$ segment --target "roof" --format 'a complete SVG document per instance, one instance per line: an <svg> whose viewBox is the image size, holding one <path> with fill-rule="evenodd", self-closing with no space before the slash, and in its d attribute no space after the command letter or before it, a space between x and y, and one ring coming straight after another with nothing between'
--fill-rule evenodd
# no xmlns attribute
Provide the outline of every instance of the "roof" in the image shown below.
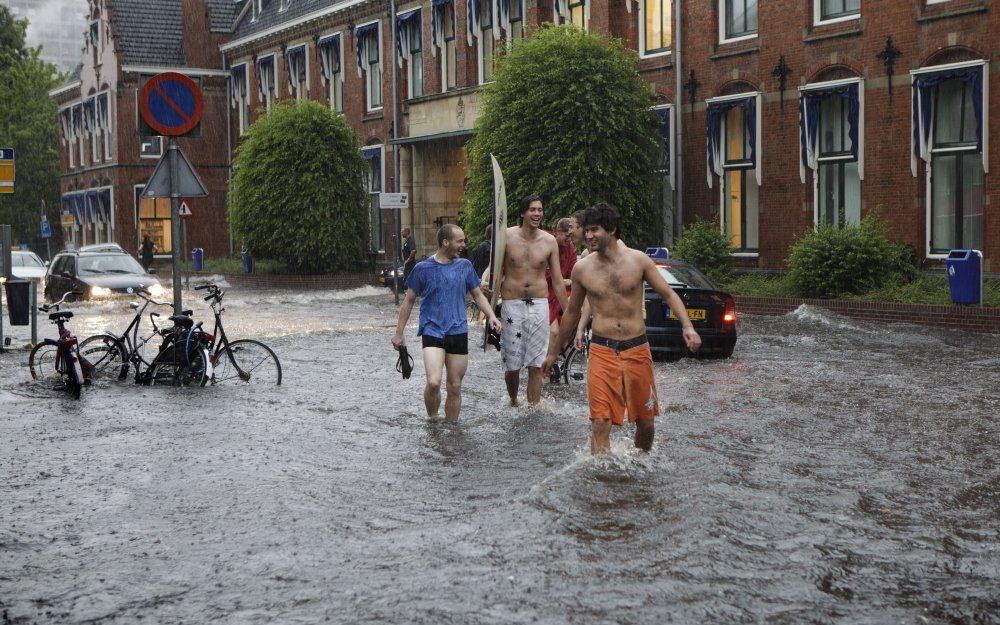
<svg viewBox="0 0 1000 625"><path fill-rule="evenodd" d="M106 0L111 10L117 36L117 46L122 65L186 66L186 61L184 53L181 5L179 0Z"/></svg>
<svg viewBox="0 0 1000 625"><path fill-rule="evenodd" d="M211 17L211 22L210 29L213 31L223 31L228 32L232 30L239 13L244 5L244 0L205 0L208 9Z"/></svg>
<svg viewBox="0 0 1000 625"><path fill-rule="evenodd" d="M348 4L351 0L289 0L289 7L284 11L280 11L280 0L262 0L263 6L262 11L257 20L251 21L251 10L247 12L235 29L233 39L238 39L254 35L296 20L311 13L341 4Z"/></svg>

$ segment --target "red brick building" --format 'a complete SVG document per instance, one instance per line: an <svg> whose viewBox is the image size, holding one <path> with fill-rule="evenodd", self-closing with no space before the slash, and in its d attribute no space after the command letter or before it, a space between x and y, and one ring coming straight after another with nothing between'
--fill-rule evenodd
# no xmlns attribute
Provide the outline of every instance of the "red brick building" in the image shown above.
<svg viewBox="0 0 1000 625"><path fill-rule="evenodd" d="M203 247L211 255L228 254L230 245L226 224L225 203L228 186L227 117L228 72L222 69L218 47L228 39L236 8L231 0L89 0L89 27L83 38L82 62L66 84L52 92L60 107L62 209L74 215L76 225L64 231L65 240L78 245L114 241L129 251L136 250L143 235L150 235L162 255L180 243L171 240L168 199L140 199L141 192L165 148L165 139L156 136L140 137L137 130L137 92L148 77L164 71L181 71L199 82L206 100L200 138L180 138L180 146L195 168L209 192L209 197L188 200L195 217L188 235L188 247Z"/></svg>
<svg viewBox="0 0 1000 625"><path fill-rule="evenodd" d="M984 250L988 270L995 271L1000 252L1000 218L989 208L1000 203L1000 184L989 173L989 154L1000 149L996 119L1000 106L994 58L1000 19L988 0L773 0L402 0L393 17L388 0L177 0L155 4L192 20L180 44L161 65L199 68L214 99L222 95L219 68L230 78L227 112L216 111L208 133L216 133L228 115L228 137L214 135L208 150L228 149L224 157L198 153L193 139L184 146L209 183L224 193L225 175L210 163L228 163L243 131L277 99L309 98L341 111L362 140L370 191L408 191L411 200L402 224L412 226L423 254L434 247L433 233L441 223L455 220L462 211L468 159L465 147L480 109L479 86L488 79L494 59L508 40L530 35L542 22L569 22L619 38L639 53L639 70L656 94L670 152L664 162L656 205L666 216L662 240L670 245L681 225L700 217L717 220L745 266L783 267L794 238L821 223L852 223L877 210L896 238L913 246L919 259L939 260L950 248L973 247ZM99 171L66 162L65 192L92 188ZM394 229L373 209L370 246L383 252ZM211 238L225 240L222 203L209 207ZM128 90L118 97L120 123L130 122L134 104ZM205 3L209 16L198 23L191 5ZM124 239L134 240L139 231L123 222ZM137 84L142 72L125 72L120 79ZM113 23L118 0L104 0ZM79 90L89 96L92 90L83 73ZM397 51L391 48L393 30L400 41ZM398 76L393 99L393 62ZM137 181L114 184L126 190Z"/></svg>

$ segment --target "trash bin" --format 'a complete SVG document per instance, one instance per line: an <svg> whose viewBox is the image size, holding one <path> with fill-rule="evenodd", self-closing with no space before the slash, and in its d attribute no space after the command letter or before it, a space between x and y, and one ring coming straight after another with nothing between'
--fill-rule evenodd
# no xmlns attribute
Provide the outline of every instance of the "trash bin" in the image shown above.
<svg viewBox="0 0 1000 625"><path fill-rule="evenodd" d="M193 271L199 272L203 270L204 250L197 247L192 249L193 267Z"/></svg>
<svg viewBox="0 0 1000 625"><path fill-rule="evenodd" d="M950 289L951 299L954 304L977 305L982 305L983 277L982 252L976 250L951 250L946 259L947 275Z"/></svg>
<svg viewBox="0 0 1000 625"><path fill-rule="evenodd" d="M31 282L27 280L12 279L5 282L5 287L8 306L9 321L12 326L25 326L30 324L30 288Z"/></svg>
<svg viewBox="0 0 1000 625"><path fill-rule="evenodd" d="M241 254L242 264L244 273L253 273L253 259L251 254L248 248L244 248Z"/></svg>

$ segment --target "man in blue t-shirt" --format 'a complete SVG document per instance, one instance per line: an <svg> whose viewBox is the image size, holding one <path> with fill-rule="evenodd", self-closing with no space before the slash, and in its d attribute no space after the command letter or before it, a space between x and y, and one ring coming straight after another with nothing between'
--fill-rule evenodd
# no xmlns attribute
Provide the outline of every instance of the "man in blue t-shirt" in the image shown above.
<svg viewBox="0 0 1000 625"><path fill-rule="evenodd" d="M496 331L500 332L500 323L479 286L480 282L470 261L459 257L467 242L463 232L457 225L445 224L437 233L438 248L434 255L416 264L406 280L407 292L400 310L396 333L392 339L394 350L405 344L403 332L417 297L421 298L418 335L422 337L422 352L427 381L424 396L428 417L437 418L441 400L442 369L447 371L445 419L452 422L458 421L461 404L461 385L468 366L468 326L465 293L471 293L477 305L487 317L487 321Z"/></svg>

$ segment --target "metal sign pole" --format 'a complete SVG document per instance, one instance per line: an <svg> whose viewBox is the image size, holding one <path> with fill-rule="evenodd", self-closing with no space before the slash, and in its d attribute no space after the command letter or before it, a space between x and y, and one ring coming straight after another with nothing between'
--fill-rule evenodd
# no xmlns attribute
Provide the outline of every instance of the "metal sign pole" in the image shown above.
<svg viewBox="0 0 1000 625"><path fill-rule="evenodd" d="M186 217L181 225L182 227L182 261L185 263L189 255L188 252L187 220ZM185 282L186 286L189 286L189 277L187 274L185 277Z"/></svg>
<svg viewBox="0 0 1000 625"><path fill-rule="evenodd" d="M180 238L181 240L179 209L180 198L179 187L179 172L178 165L179 147L176 137L171 136L168 143L170 188L171 218L171 237L174 298L173 296L174 315L180 315L182 310L182 294L180 258Z"/></svg>
<svg viewBox="0 0 1000 625"><path fill-rule="evenodd" d="M30 284L30 298L31 320L31 345L33 346L38 343L37 327L37 282L33 279Z"/></svg>

